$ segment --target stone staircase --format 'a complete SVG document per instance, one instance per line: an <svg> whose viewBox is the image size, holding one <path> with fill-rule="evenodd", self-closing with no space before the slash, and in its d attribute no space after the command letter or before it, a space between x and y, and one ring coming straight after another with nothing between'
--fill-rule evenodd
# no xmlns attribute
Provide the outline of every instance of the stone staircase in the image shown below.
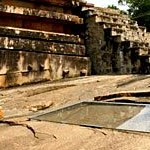
<svg viewBox="0 0 150 150"><path fill-rule="evenodd" d="M146 31L146 28L142 26L138 26L137 22L133 20L130 19L128 15L124 15L120 14L120 11L115 11L108 13L110 11L106 11L105 9L98 9L98 11L96 10L97 17L95 21L101 24L102 22L104 30L105 29L110 29L110 36L113 37L117 37L118 42L130 41L130 48L139 48L139 56L143 54L141 53L143 49L147 54L149 54L150 48L150 33Z"/></svg>
<svg viewBox="0 0 150 150"><path fill-rule="evenodd" d="M146 28L138 25L136 21L130 19L128 15L121 14L121 11L117 10L103 8L93 7L95 8L88 9L84 9L84 13L86 14L85 21L87 26L86 39L88 46L88 50L89 55L92 55L94 49L96 55L91 57L92 62L99 62L99 67L95 64L92 65L95 66L94 72L97 74L116 73L120 74L137 73L150 73L149 67L150 45L150 33L146 31ZM107 56L110 63L106 62L106 55ZM101 43L97 44L99 40L100 42ZM97 60L92 60L92 59L96 59ZM143 72L140 70L144 70ZM133 57L135 56L136 58Z"/></svg>

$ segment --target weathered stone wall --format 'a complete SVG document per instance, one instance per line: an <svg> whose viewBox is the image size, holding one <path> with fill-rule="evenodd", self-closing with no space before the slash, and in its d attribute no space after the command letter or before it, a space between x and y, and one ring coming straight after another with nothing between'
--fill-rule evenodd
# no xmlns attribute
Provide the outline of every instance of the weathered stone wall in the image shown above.
<svg viewBox="0 0 150 150"><path fill-rule="evenodd" d="M92 74L119 74L142 73L150 73L150 33L146 32L146 28L138 26L137 22L130 19L127 15L123 15L120 11L116 10L100 8L95 7L80 0L11 0L13 1L5 0L1 0L0 3L0 87L4 87L17 85L21 85L27 83L37 82L47 80L54 80L68 77L72 77L91 74L90 73L92 69Z"/></svg>
<svg viewBox="0 0 150 150"><path fill-rule="evenodd" d="M132 20L126 15L121 14L121 12L117 10L99 8L93 7L95 8L85 8L84 10L86 29L86 37L85 39L87 47L87 52L90 58L92 65L92 74L119 74L142 73L150 73L150 57L149 53L150 49L150 33L146 32L146 28L144 27L138 26L137 22Z"/></svg>
<svg viewBox="0 0 150 150"><path fill-rule="evenodd" d="M22 2L16 4L16 3L13 5L1 2L0 3L0 26L9 26L14 27L27 29L31 29L45 31L63 33L74 34L78 34L72 29L76 27L76 25L82 25L83 23L83 19L76 15L73 15L71 12L71 7L70 5L70 9L68 8L70 11L69 13L65 11L66 7L58 6L58 11L55 10L57 10L57 6L54 10L53 6L52 6L49 4L51 7L46 6L50 9L48 10L45 8L47 10L39 9L42 7L38 7L36 4L35 7L28 7L30 3L31 4L33 5L33 4L28 2L25 2L24 6L20 6L16 5L21 3ZM15 0L12 1L15 2L17 1ZM59 9L62 9L60 12ZM52 9L49 8L51 8L52 7Z"/></svg>
<svg viewBox="0 0 150 150"><path fill-rule="evenodd" d="M25 1L12 0L11 2L7 0L2 0L0 3L0 87L7 87L11 86L48 80L56 80L68 77L75 77L90 74L90 61L88 57L86 57L86 52L85 48L84 41L80 36L79 32L73 28L78 28L83 26L83 19L79 16L72 13L72 10L77 7L77 1L73 3L69 0L53 0L35 1L31 0ZM80 2L78 4L80 7Z"/></svg>
<svg viewBox="0 0 150 150"><path fill-rule="evenodd" d="M86 37L85 43L87 51L88 56L91 58L92 66L92 73L95 74L101 74L99 73L103 72L103 68L99 66L102 66L104 62L102 60L103 55L101 50L100 52L100 50L103 46L105 44L104 37L104 31L102 27L100 26L98 25L100 24L95 23L95 16L93 16L89 18L87 22L85 22L87 25Z"/></svg>
<svg viewBox="0 0 150 150"><path fill-rule="evenodd" d="M89 71L89 66L88 62L89 62L88 58L76 56L59 55L53 54L48 54L32 52L18 51L11 51L1 50L0 53L0 82L0 87L9 86L20 85L26 83L36 82L48 80L52 80L61 79L67 77L75 77L79 76L84 72L85 74L89 73L84 71Z"/></svg>

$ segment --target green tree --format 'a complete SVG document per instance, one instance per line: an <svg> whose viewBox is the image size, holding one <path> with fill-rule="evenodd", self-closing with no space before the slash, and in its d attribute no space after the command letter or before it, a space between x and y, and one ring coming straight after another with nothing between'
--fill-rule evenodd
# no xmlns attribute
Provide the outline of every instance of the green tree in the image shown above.
<svg viewBox="0 0 150 150"><path fill-rule="evenodd" d="M119 8L117 6L113 5L108 5L107 9L108 8L115 9L115 10L119 10Z"/></svg>
<svg viewBox="0 0 150 150"><path fill-rule="evenodd" d="M119 0L118 3L121 4L127 4L129 8L129 10L128 11L132 18L133 19L139 22L138 23L138 24L144 26L146 26L149 32L150 30L150 0Z"/></svg>

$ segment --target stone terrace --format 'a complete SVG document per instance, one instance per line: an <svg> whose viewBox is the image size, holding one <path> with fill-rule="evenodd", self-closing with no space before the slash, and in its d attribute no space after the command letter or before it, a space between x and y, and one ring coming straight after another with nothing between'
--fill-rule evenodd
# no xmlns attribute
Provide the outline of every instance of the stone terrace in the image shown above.
<svg viewBox="0 0 150 150"><path fill-rule="evenodd" d="M138 26L137 22L132 20L126 15L122 14L119 10L115 10L102 8L95 8L89 9L85 9L86 18L85 20L87 27L86 37L87 49L92 62L92 67L93 73L98 74L117 74L140 73L149 73L150 71L149 63L150 43L150 33L147 32L145 27Z"/></svg>
<svg viewBox="0 0 150 150"><path fill-rule="evenodd" d="M73 13L75 8L76 10L82 6L87 4L79 1L61 0L46 0L30 1L20 0L22 1L14 0L10 1L6 0L2 0L0 3L0 87L5 87L17 85L21 85L26 83L30 83L48 80L55 80L67 77L74 77L82 75L86 75L90 73L90 63L89 58L85 56L85 47L83 38L80 35L80 28L83 29L83 19L77 14Z"/></svg>

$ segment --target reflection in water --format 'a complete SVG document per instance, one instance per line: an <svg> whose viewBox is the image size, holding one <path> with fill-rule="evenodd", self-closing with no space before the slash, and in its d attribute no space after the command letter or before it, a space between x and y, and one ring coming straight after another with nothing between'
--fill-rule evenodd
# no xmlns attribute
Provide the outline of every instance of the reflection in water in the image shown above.
<svg viewBox="0 0 150 150"><path fill-rule="evenodd" d="M99 127L113 128L129 130L143 131L148 128L148 124L150 126L150 115L150 106L146 105L131 104L111 103L90 102L83 102L77 104L60 109L35 117L34 119L41 120L56 122L72 124L85 125ZM146 127L143 127L144 125L143 120L147 121L147 123ZM142 125L143 128L141 130L140 127ZM139 126L137 128L137 122Z"/></svg>

